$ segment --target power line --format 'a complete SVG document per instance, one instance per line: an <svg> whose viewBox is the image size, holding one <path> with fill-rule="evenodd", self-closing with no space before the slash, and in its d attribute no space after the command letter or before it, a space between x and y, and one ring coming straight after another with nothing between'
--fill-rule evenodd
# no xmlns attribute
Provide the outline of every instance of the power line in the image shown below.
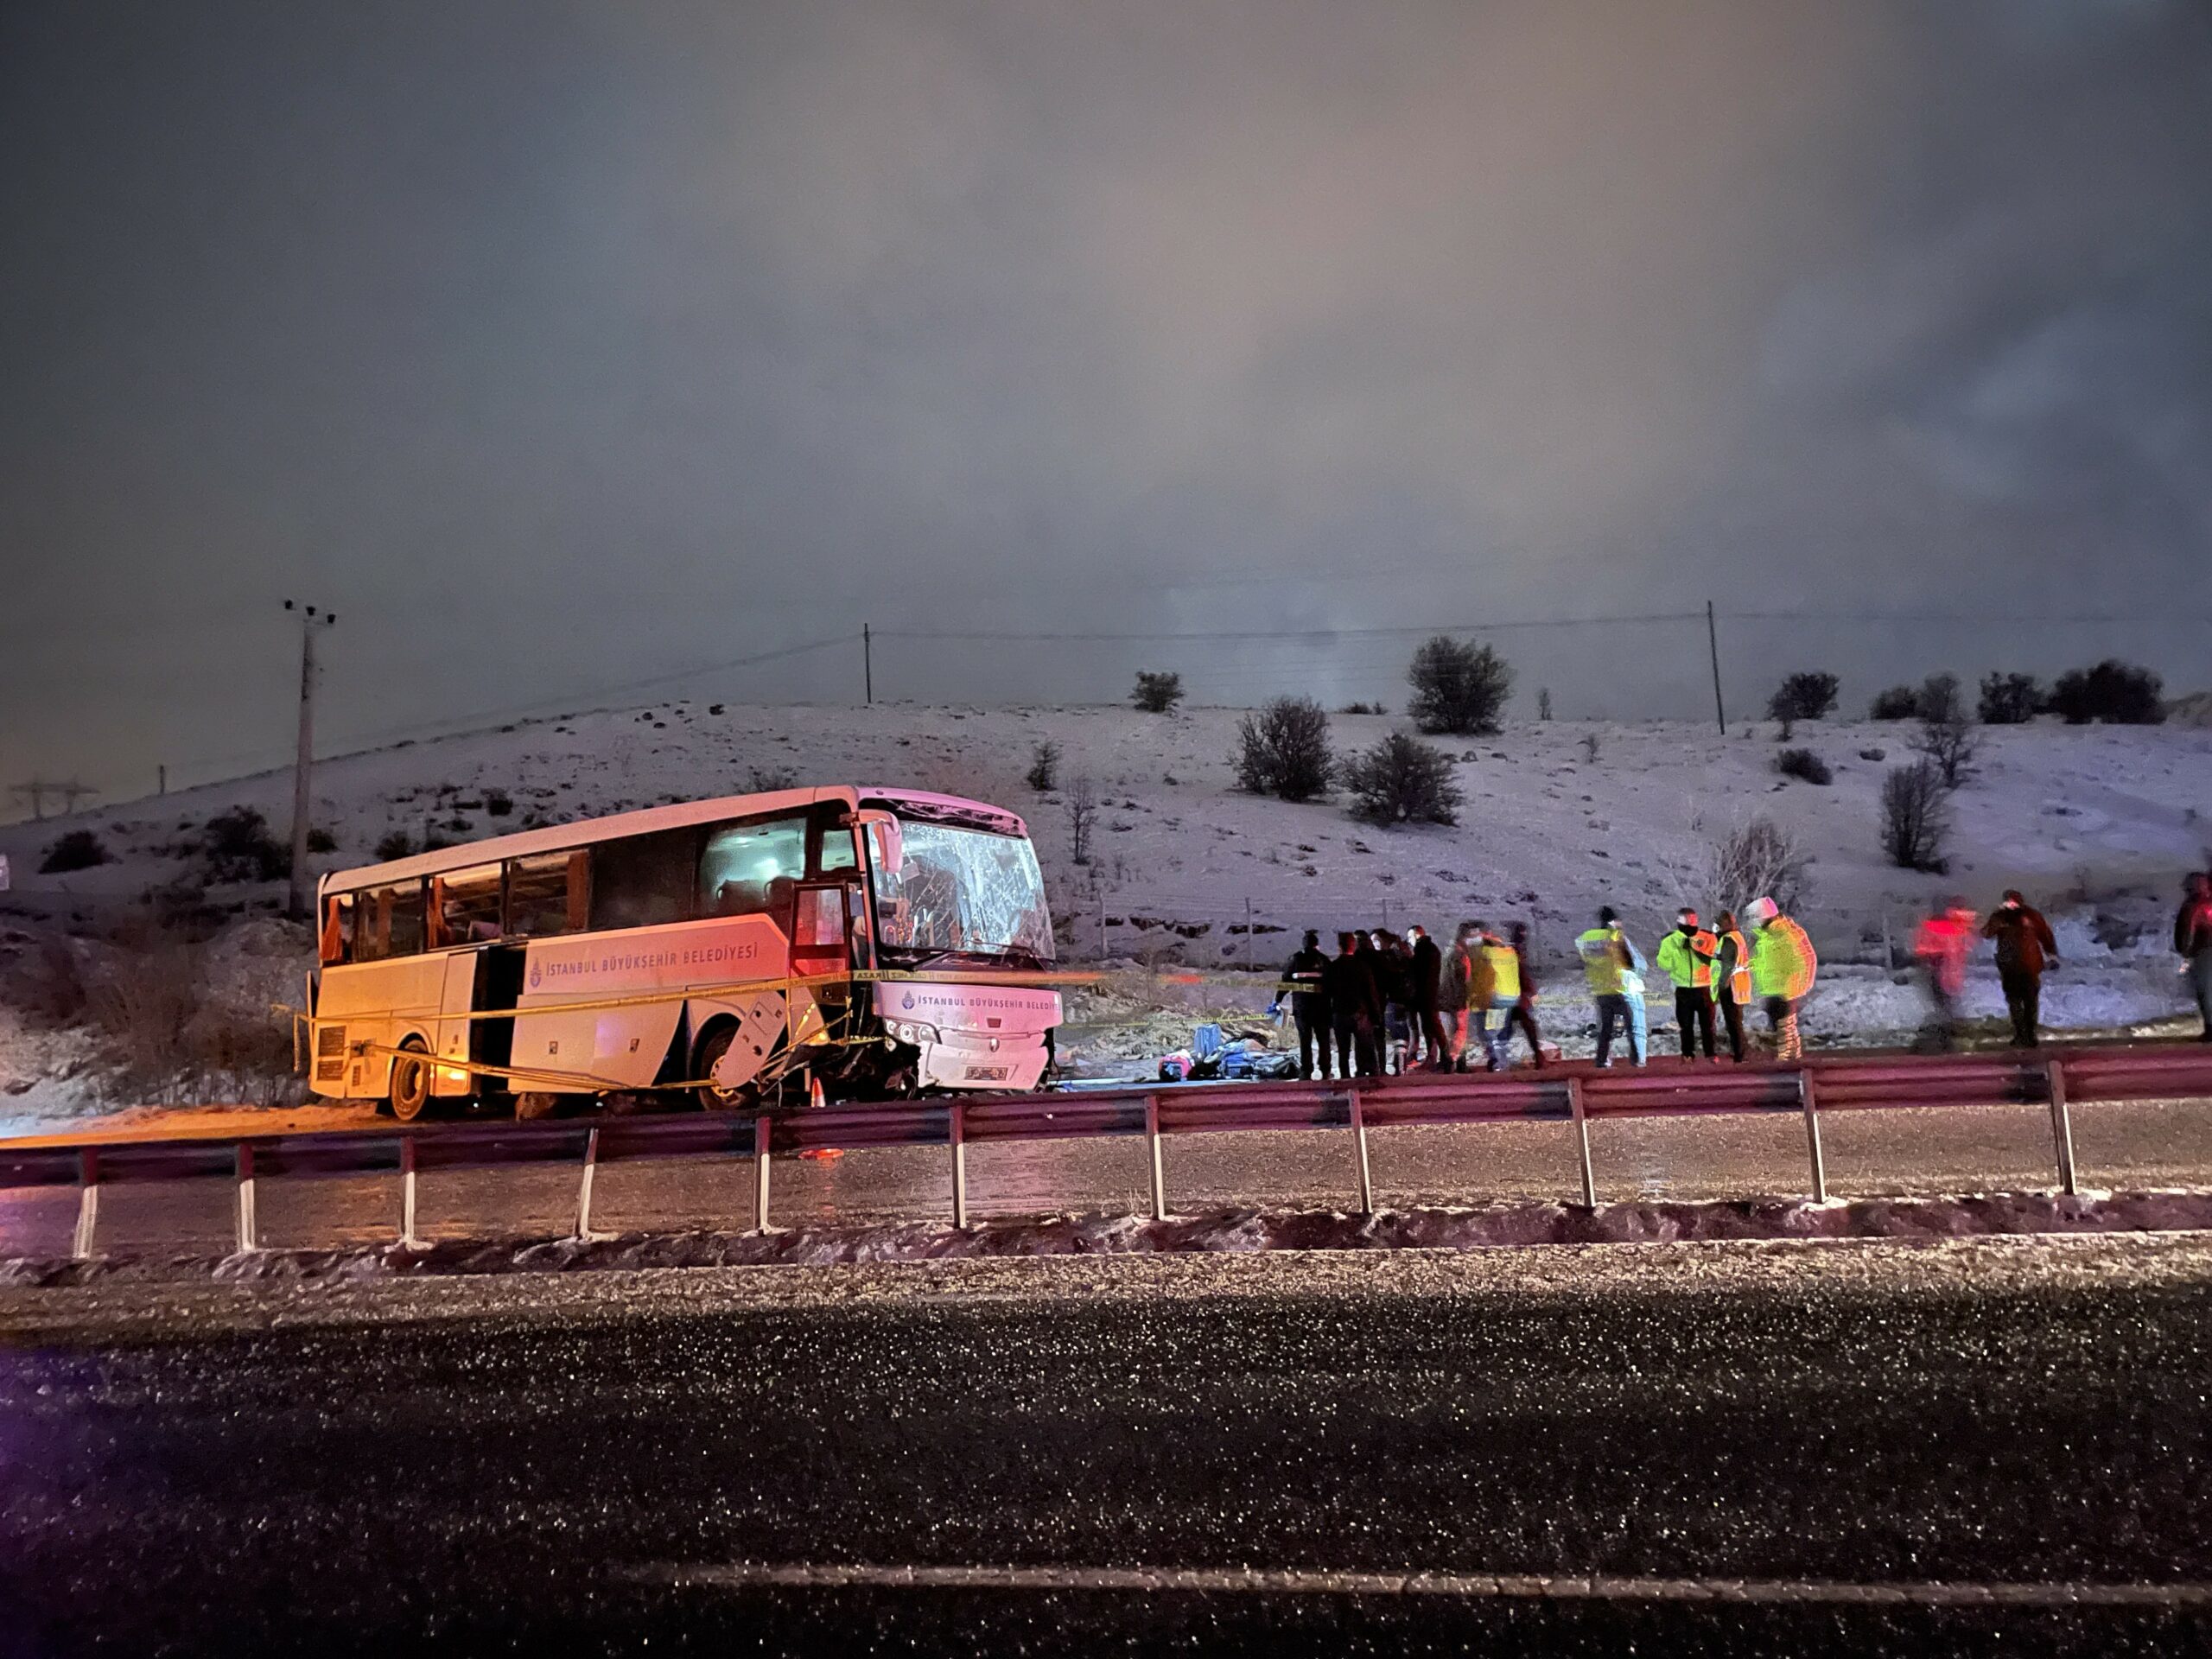
<svg viewBox="0 0 2212 1659"><path fill-rule="evenodd" d="M457 727L474 729L475 721L486 724L571 703L587 702L785 658L859 640L858 632L757 652L724 661L578 691L551 694L522 703L465 712L413 724L349 736L349 753L387 746L399 741L463 734L445 729ZM223 755L197 757L177 764L179 767L204 768L267 758L272 751L258 749Z"/></svg>
<svg viewBox="0 0 2212 1659"><path fill-rule="evenodd" d="M1701 611L1558 619L1522 619L1449 626L1433 624L1293 630L1257 630L1239 628L1232 632L1028 632L1004 630L875 630L875 638L923 641L1088 642L1157 643L1187 642L1221 645L1245 641L1274 640L1317 641L1346 639L1488 632L1519 629L1702 621Z"/></svg>

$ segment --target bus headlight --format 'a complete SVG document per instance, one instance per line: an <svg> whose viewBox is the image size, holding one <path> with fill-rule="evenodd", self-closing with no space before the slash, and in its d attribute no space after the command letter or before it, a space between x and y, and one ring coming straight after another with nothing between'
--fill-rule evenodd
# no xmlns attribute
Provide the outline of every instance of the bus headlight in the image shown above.
<svg viewBox="0 0 2212 1659"><path fill-rule="evenodd" d="M893 1035L899 1042L918 1046L932 1044L939 1040L939 1033L934 1026L923 1022L910 1022L901 1021L893 1023L890 1027Z"/></svg>

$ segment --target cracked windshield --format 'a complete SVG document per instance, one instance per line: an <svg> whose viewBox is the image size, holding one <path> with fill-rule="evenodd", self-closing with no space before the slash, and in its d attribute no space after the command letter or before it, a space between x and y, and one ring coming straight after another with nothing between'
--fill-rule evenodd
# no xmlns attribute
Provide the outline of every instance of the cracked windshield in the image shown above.
<svg viewBox="0 0 2212 1659"><path fill-rule="evenodd" d="M881 943L893 948L998 955L1017 950L1046 961L1054 956L1051 923L1035 851L1027 839L920 822L901 821L903 855L897 874L887 874L879 858L874 875Z"/></svg>

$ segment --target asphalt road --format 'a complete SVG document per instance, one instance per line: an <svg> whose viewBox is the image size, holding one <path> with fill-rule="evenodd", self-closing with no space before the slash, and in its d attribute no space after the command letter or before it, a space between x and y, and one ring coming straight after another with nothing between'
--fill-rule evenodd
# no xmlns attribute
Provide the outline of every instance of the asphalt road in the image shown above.
<svg viewBox="0 0 2212 1659"><path fill-rule="evenodd" d="M1821 1129L1831 1193L1849 1197L2050 1189L2056 1182L2048 1114L2037 1106L1830 1113ZM1592 1126L1593 1160L1601 1201L1743 1197L1805 1192L1808 1179L1802 1122L1782 1116L1608 1121ZM1379 1129L1370 1136L1377 1200L1385 1205L1445 1205L1497 1198L1580 1198L1571 1129L1564 1122ZM1277 1210L1348 1205L1357 1195L1352 1150L1346 1131L1174 1136L1164 1154L1170 1205L1185 1213L1248 1205ZM1144 1142L1133 1139L977 1146L968 1153L971 1213L979 1217L1143 1210L1149 1202ZM773 1171L770 1221L783 1226L950 1217L950 1167L941 1148L896 1148L855 1153L830 1160L778 1160ZM2082 1182L2093 1188L2125 1190L2212 1185L2212 1101L2076 1104L2073 1128ZM594 1224L609 1232L749 1226L753 1175L749 1161L702 1159L611 1164L596 1174ZM563 1235L574 1224L578 1171L566 1165L428 1173L420 1179L418 1232L431 1238ZM390 1240L400 1216L397 1177L264 1179L257 1203L263 1243L274 1246L361 1245ZM232 1236L231 1192L226 1181L112 1185L102 1192L99 1242L105 1251L221 1250ZM0 1191L0 1255L67 1255L77 1211L74 1190ZM200 1133L222 1130L197 1113L171 1115ZM230 1125L244 1134L268 1125L234 1113ZM281 1128L320 1119L301 1113Z"/></svg>
<svg viewBox="0 0 2212 1659"><path fill-rule="evenodd" d="M1335 1654L1503 1651L2177 1651L2212 1635L2212 1491L2202 1478L2212 1411L2212 1248L2183 1239L1592 1250L524 1277L290 1293L208 1287L6 1294L0 1315L0 1647L19 1653L505 1650L1052 1652L1235 1649ZM1547 1598L1491 1575L1579 1575ZM1247 1567L1306 1574L1273 1585L1206 1575ZM1456 1575L1398 1594L1404 1573Z"/></svg>

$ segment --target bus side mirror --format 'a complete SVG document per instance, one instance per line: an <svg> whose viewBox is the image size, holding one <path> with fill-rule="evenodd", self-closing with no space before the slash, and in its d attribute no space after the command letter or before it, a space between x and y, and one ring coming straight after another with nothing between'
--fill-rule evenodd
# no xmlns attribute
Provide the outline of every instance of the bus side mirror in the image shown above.
<svg viewBox="0 0 2212 1659"><path fill-rule="evenodd" d="M873 860L876 871L884 875L895 878L900 874L903 865L903 832L899 822L893 813L876 809L864 809L856 815L855 821L870 838Z"/></svg>

